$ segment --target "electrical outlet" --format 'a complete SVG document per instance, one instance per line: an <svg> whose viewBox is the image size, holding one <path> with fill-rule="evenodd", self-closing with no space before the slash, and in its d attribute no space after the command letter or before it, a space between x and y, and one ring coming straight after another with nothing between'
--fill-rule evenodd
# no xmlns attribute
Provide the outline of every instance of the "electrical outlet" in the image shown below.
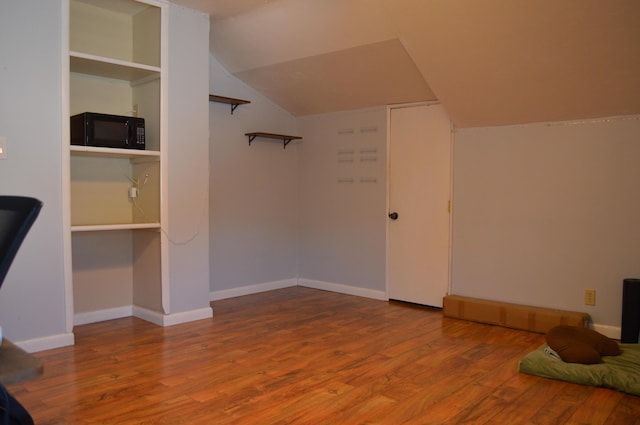
<svg viewBox="0 0 640 425"><path fill-rule="evenodd" d="M587 305L595 306L596 304L596 290L594 289L585 289L584 294L584 304Z"/></svg>
<svg viewBox="0 0 640 425"><path fill-rule="evenodd" d="M8 158L7 149L7 138L3 136L0 136L0 159L6 159Z"/></svg>

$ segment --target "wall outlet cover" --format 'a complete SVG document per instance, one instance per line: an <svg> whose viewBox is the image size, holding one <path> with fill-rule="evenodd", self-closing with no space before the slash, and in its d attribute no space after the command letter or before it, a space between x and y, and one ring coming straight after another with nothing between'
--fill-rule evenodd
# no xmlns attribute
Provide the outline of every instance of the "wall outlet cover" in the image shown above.
<svg viewBox="0 0 640 425"><path fill-rule="evenodd" d="M595 306L596 304L596 291L593 289L585 289L584 296L584 301L585 305L590 305Z"/></svg>
<svg viewBox="0 0 640 425"><path fill-rule="evenodd" d="M8 158L7 153L7 138L3 136L0 136L0 159L6 159Z"/></svg>

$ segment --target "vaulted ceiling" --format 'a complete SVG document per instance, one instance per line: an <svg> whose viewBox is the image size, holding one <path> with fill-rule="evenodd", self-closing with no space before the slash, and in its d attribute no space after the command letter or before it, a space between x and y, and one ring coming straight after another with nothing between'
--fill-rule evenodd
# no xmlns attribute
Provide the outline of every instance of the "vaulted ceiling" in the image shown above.
<svg viewBox="0 0 640 425"><path fill-rule="evenodd" d="M171 0L176 3L208 13L211 18L210 50L228 71L295 115L305 115L391 104L438 100L445 106L456 125L463 127L489 126L640 114L640 0L250 0Z"/></svg>

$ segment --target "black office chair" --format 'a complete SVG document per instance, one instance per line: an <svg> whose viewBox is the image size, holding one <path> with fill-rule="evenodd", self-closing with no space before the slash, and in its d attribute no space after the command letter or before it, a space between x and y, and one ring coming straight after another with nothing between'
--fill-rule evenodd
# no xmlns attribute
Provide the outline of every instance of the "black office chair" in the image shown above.
<svg viewBox="0 0 640 425"><path fill-rule="evenodd" d="M15 256L24 239L37 217L42 207L42 202L34 198L18 196L0 196L0 286L1 286Z"/></svg>
<svg viewBox="0 0 640 425"><path fill-rule="evenodd" d="M0 196L0 286L1 286L12 262L25 237L36 219L42 207L42 202L33 198L17 196ZM33 420L27 410L0 384L0 425L33 425Z"/></svg>

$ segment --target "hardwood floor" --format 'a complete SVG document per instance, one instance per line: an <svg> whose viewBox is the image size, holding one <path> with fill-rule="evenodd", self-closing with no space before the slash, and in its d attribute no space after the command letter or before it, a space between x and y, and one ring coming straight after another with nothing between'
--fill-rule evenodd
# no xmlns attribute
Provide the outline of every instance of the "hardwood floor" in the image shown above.
<svg viewBox="0 0 640 425"><path fill-rule="evenodd" d="M76 346L36 353L45 363L45 373L36 379L7 387L29 409L38 425L69 424L260 424L592 424L640 424L640 398L605 389L582 386L521 374L517 370L518 360L544 342L544 335L445 318L439 310L374 300L298 287L213 302L214 319L161 328L133 317L76 327Z"/></svg>

